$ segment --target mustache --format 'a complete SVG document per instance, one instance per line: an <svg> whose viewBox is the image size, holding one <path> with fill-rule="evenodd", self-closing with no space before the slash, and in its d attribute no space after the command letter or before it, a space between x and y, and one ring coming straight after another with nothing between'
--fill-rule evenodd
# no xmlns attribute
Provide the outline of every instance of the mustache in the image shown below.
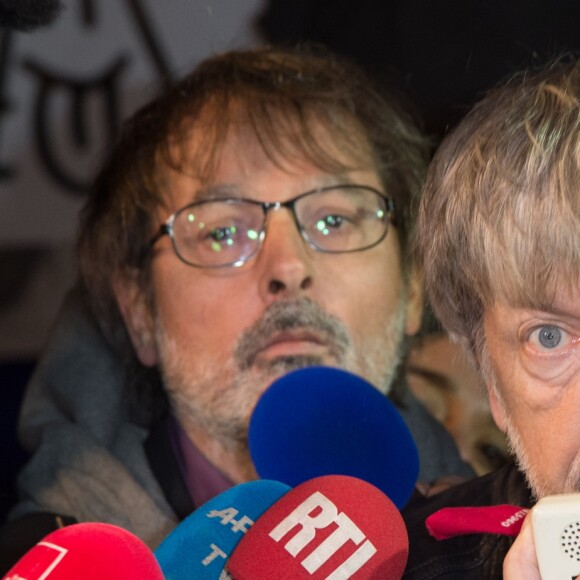
<svg viewBox="0 0 580 580"><path fill-rule="evenodd" d="M235 358L240 370L246 370L252 366L260 351L267 347L277 333L295 330L305 330L313 332L329 349L331 354L338 361L343 361L352 343L346 328L340 319L326 312L310 298L302 297L272 303L266 310L261 318L243 332L238 341L235 352Z"/></svg>

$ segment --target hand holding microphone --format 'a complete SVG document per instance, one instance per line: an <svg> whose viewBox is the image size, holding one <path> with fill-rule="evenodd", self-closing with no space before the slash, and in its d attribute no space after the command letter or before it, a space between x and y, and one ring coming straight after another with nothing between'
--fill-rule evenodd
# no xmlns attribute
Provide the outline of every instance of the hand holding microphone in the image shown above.
<svg viewBox="0 0 580 580"><path fill-rule="evenodd" d="M443 540L459 535L478 533L486 533L518 536L504 559L503 574L504 580L573 580L580 577L580 494L562 494L541 498L532 510L507 505L493 506L443 508L427 518L426 525L430 534L438 540Z"/></svg>
<svg viewBox="0 0 580 580"><path fill-rule="evenodd" d="M504 580L514 580L519 577L528 580L569 580L580 577L580 494L562 494L542 498L530 512L520 534L509 551L504 562Z"/></svg>
<svg viewBox="0 0 580 580"><path fill-rule="evenodd" d="M504 580L543 580L540 575L533 537L531 518L526 518L519 534L506 556L503 566L503 576Z"/></svg>

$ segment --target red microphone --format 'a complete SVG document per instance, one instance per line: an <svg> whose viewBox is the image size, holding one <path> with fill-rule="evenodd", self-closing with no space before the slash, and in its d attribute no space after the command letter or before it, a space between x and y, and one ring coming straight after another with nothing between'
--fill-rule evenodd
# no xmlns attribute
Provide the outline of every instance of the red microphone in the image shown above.
<svg viewBox="0 0 580 580"><path fill-rule="evenodd" d="M163 574L153 554L143 541L123 528L105 523L79 523L62 528L47 535L18 561L3 578L3 580L104 580L163 580Z"/></svg>
<svg viewBox="0 0 580 580"><path fill-rule="evenodd" d="M244 536L228 561L227 570L236 580L299 579L320 580L387 578L395 580L402 577L408 557L408 536L401 515L389 498L374 486L360 479L348 476L330 475L309 480L290 491L263 514Z"/></svg>

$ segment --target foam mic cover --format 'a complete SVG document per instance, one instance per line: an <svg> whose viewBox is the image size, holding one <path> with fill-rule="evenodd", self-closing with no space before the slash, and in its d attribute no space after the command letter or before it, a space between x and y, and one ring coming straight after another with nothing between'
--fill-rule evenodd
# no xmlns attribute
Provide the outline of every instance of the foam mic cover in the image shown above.
<svg viewBox="0 0 580 580"><path fill-rule="evenodd" d="M260 480L240 484L213 498L196 510L175 528L156 550L155 555L167 580L218 579L224 568L227 559L246 532L259 516L291 489L288 485L276 481Z"/></svg>
<svg viewBox="0 0 580 580"><path fill-rule="evenodd" d="M412 495L419 471L418 453L414 440L401 415L386 397L365 380L351 373L339 369L323 367L311 367L291 372L275 381L260 397L251 417L249 428L249 449L257 471L261 477L285 482L293 487L310 479L324 475L341 474L360 478L379 488L401 509Z"/></svg>
<svg viewBox="0 0 580 580"><path fill-rule="evenodd" d="M402 577L408 557L408 536L400 513L387 496L367 482L348 476L324 476L304 483L289 492L264 513L239 543L227 565L227 570L235 580L300 579L320 580L325 579L338 580L352 577L357 579L386 578L396 580Z"/></svg>
<svg viewBox="0 0 580 580"><path fill-rule="evenodd" d="M163 580L163 574L151 550L138 538L126 530L110 524L102 523L79 523L62 528L47 535L21 558L4 576L4 580L104 580Z"/></svg>

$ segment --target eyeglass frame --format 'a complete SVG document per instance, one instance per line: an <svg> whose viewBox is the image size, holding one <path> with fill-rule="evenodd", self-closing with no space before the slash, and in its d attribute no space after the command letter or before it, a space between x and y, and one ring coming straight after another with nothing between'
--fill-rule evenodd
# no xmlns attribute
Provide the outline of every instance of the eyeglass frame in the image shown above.
<svg viewBox="0 0 580 580"><path fill-rule="evenodd" d="M175 211L160 225L158 230L148 243L148 248L152 249L159 239L166 235L170 237L174 253L185 264L192 267L214 269L233 267L239 267L246 263L259 253L266 235L266 224L269 210L276 211L282 208L286 208L290 210L295 224L301 237L307 246L320 253L336 254L360 252L373 248L384 240L389 230L388 224L396 226L394 200L389 196L374 187L352 183L343 183L316 188L300 194L286 201L265 202L241 197L229 197L199 200L188 204ZM230 201L248 203L261 207L264 214L264 219L257 241L256 250L247 256L231 263L212 265L205 265L195 264L185 259L179 252L175 241L173 225L178 215L187 209L208 203L223 202L232 202ZM296 215L295 205L299 200L312 194L339 189L347 189L349 188L361 189L373 192L385 201L388 220L382 235L378 240L366 246L350 250L327 250L319 248L310 238Z"/></svg>

